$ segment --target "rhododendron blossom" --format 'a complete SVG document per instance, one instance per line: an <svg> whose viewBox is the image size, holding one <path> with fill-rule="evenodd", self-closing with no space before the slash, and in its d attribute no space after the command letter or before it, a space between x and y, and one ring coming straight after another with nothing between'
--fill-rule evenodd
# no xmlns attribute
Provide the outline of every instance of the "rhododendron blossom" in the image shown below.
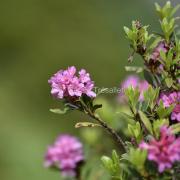
<svg viewBox="0 0 180 180"><path fill-rule="evenodd" d="M161 92L160 98L163 102L164 107L168 107L172 105L174 105L174 107L173 111L171 115L171 120L176 120L180 122L180 91L178 92L162 93Z"/></svg>
<svg viewBox="0 0 180 180"><path fill-rule="evenodd" d="M124 90L130 87L137 88L138 88L139 92L140 90L140 95L139 100L142 101L143 101L144 97L144 91L148 89L149 85L147 82L148 81L142 80L140 80L138 76L132 75L128 76L122 83L121 86L122 92L120 94L120 100L122 100L124 95Z"/></svg>
<svg viewBox="0 0 180 180"><path fill-rule="evenodd" d="M79 97L85 94L90 97L95 97L96 95L93 91L94 86L94 82L92 81L91 80L89 73L88 73L83 69L78 72L78 75L76 75L76 68L73 66L65 70L61 70L59 71L51 77L49 81L48 81L51 86L51 94L55 97L59 99L62 99L66 97Z"/></svg>
<svg viewBox="0 0 180 180"><path fill-rule="evenodd" d="M151 55L148 64L146 61L145 65L146 63L147 65L151 70L152 71L154 72L155 70L157 73L161 73L161 71L162 71L164 67L163 68L163 64L161 64L159 60L161 59L162 60L160 56L161 51L165 53L169 52L168 51L168 47L169 48L165 42L161 41L154 49Z"/></svg>
<svg viewBox="0 0 180 180"><path fill-rule="evenodd" d="M166 43L165 45L165 42L160 42L156 47L153 52L151 56L151 59L155 61L159 60L157 59L160 58L160 53L161 51L166 53L168 51L168 47Z"/></svg>
<svg viewBox="0 0 180 180"><path fill-rule="evenodd" d="M84 160L82 144L81 143L77 138L69 135L60 135L57 139L53 145L49 146L45 158L45 166L48 167L54 167L54 166L60 169L62 175L65 176L75 176L76 174L76 169L78 165L78 163L82 162Z"/></svg>
<svg viewBox="0 0 180 180"><path fill-rule="evenodd" d="M139 145L140 148L145 149L148 151L148 159L157 163L159 172L163 172L165 169L170 168L172 167L173 163L180 160L180 137L176 139L176 137L172 134L171 129L166 127L167 126L163 126L160 130L160 138L159 140L153 139L151 139L149 143L143 142Z"/></svg>

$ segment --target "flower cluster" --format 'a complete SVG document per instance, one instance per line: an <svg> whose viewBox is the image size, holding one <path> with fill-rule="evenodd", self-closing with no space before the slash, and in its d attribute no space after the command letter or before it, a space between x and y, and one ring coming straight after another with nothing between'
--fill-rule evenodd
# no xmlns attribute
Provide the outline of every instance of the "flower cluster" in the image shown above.
<svg viewBox="0 0 180 180"><path fill-rule="evenodd" d="M178 120L176 121L180 122L180 91L177 92L163 93L160 95L160 98L163 102L164 107L166 107L166 108L172 105L174 105L174 107L173 111L171 115L171 120Z"/></svg>
<svg viewBox="0 0 180 180"><path fill-rule="evenodd" d="M171 129L166 127L167 126L162 126L160 130L160 138L159 140L153 139L151 139L149 143L142 142L139 146L140 148L145 149L148 151L148 159L157 163L159 172L163 172L165 169L170 168L172 167L173 163L180 160L180 138L177 138L177 140L173 134L172 135Z"/></svg>
<svg viewBox="0 0 180 180"><path fill-rule="evenodd" d="M90 97L95 97L96 95L93 91L94 85L93 81L91 81L90 75L83 69L78 72L79 76L76 75L76 68L73 66L65 70L61 70L59 71L51 77L49 81L48 81L51 86L51 94L55 97L59 99L62 99L68 97L79 97L85 94Z"/></svg>
<svg viewBox="0 0 180 180"><path fill-rule="evenodd" d="M75 137L68 135L60 135L52 146L49 146L49 147L45 156L45 166L48 167L55 167L59 169L60 169L62 175L65 176L75 176L76 174L76 168L78 167L78 163L82 162L84 159L82 145L80 141Z"/></svg>
<svg viewBox="0 0 180 180"><path fill-rule="evenodd" d="M120 101L123 99L124 93L124 89L125 91L128 87L132 86L134 88L138 88L138 89L140 93L140 95L139 100L142 101L143 101L144 97L144 91L146 91L148 89L149 85L147 82L148 81L142 80L140 80L138 76L134 75L131 75L129 76L122 82L121 87L122 91L119 95L120 99L119 97Z"/></svg>

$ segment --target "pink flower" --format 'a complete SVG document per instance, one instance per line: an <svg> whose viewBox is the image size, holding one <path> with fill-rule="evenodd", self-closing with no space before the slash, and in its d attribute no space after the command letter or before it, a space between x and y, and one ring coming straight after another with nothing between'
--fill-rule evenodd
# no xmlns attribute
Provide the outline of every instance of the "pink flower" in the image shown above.
<svg viewBox="0 0 180 180"><path fill-rule="evenodd" d="M161 41L163 42L159 42L159 43L155 48L151 56L151 59L155 61L157 61L160 56L160 52L162 51L166 53L168 51L168 47L166 43L165 45L165 42Z"/></svg>
<svg viewBox="0 0 180 180"><path fill-rule="evenodd" d="M166 169L171 168L174 162L179 161L180 161L180 138L175 138L175 135L173 135L170 129L165 126L162 126L160 130L160 138L159 140L153 139L150 140L149 143L147 143L143 141L139 146L140 148L145 149L148 151L148 159L157 163L159 172L163 172Z"/></svg>
<svg viewBox="0 0 180 180"><path fill-rule="evenodd" d="M174 105L175 106L171 115L171 120L178 120L176 121L180 122L180 91L178 92L162 93L161 92L160 99L161 101L162 99L164 107L168 107L172 105Z"/></svg>
<svg viewBox="0 0 180 180"><path fill-rule="evenodd" d="M86 72L86 70L82 69L79 71L79 80L83 85L84 83L83 92L83 93L90 97L96 97L95 91L94 93L92 90L94 87L94 83L91 81L89 73Z"/></svg>
<svg viewBox="0 0 180 180"><path fill-rule="evenodd" d="M163 51L161 52L167 53L169 48L165 42L163 41L161 41L154 49L151 55L148 63L147 64L148 68L152 69L150 70L154 72L154 71L158 73L161 73L164 67L160 62L159 60L160 58L160 52Z"/></svg>
<svg viewBox="0 0 180 180"><path fill-rule="evenodd" d="M138 88L140 92L140 95L139 100L142 101L143 101L144 97L144 91L146 91L148 89L149 85L147 82L148 81L142 80L140 80L138 76L132 75L129 76L125 79L121 85L122 92L121 92L119 97L120 101L124 101L125 97L124 99L124 90L132 86L134 88Z"/></svg>
<svg viewBox="0 0 180 180"><path fill-rule="evenodd" d="M76 69L73 65L72 67L70 67L66 70L61 70L59 71L51 77L49 81L48 81L51 86L51 94L55 97L59 99L63 99L65 97L79 97L85 94L90 97L95 97L96 95L93 91L94 86L94 82L92 81L91 81L89 73L85 73L87 72L83 69L79 71L79 76L76 75Z"/></svg>
<svg viewBox="0 0 180 180"><path fill-rule="evenodd" d="M75 176L76 174L76 169L78 165L78 163L82 162L84 159L82 145L80 141L75 137L68 135L60 135L57 139L53 145L49 146L49 147L45 156L45 167L50 167L54 166L60 169L61 172L63 176Z"/></svg>

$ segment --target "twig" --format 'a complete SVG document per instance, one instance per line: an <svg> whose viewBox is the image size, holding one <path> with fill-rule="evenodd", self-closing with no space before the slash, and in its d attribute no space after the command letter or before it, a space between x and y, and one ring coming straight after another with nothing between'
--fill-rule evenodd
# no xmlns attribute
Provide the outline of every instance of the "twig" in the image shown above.
<svg viewBox="0 0 180 180"><path fill-rule="evenodd" d="M122 147L125 152L126 152L126 146L124 142L114 129L113 129L107 125L108 124L101 119L95 115L90 111L88 111L88 115L94 119L103 127L111 134L118 144Z"/></svg>

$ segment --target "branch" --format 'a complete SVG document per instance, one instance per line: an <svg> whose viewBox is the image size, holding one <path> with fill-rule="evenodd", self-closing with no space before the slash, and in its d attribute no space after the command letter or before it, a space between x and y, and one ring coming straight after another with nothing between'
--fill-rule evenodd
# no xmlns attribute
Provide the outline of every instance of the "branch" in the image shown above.
<svg viewBox="0 0 180 180"><path fill-rule="evenodd" d="M88 115L92 118L94 119L103 127L110 133L118 144L122 147L125 152L126 152L126 146L123 140L122 139L113 128L109 127L108 124L94 114L90 111L88 111Z"/></svg>

